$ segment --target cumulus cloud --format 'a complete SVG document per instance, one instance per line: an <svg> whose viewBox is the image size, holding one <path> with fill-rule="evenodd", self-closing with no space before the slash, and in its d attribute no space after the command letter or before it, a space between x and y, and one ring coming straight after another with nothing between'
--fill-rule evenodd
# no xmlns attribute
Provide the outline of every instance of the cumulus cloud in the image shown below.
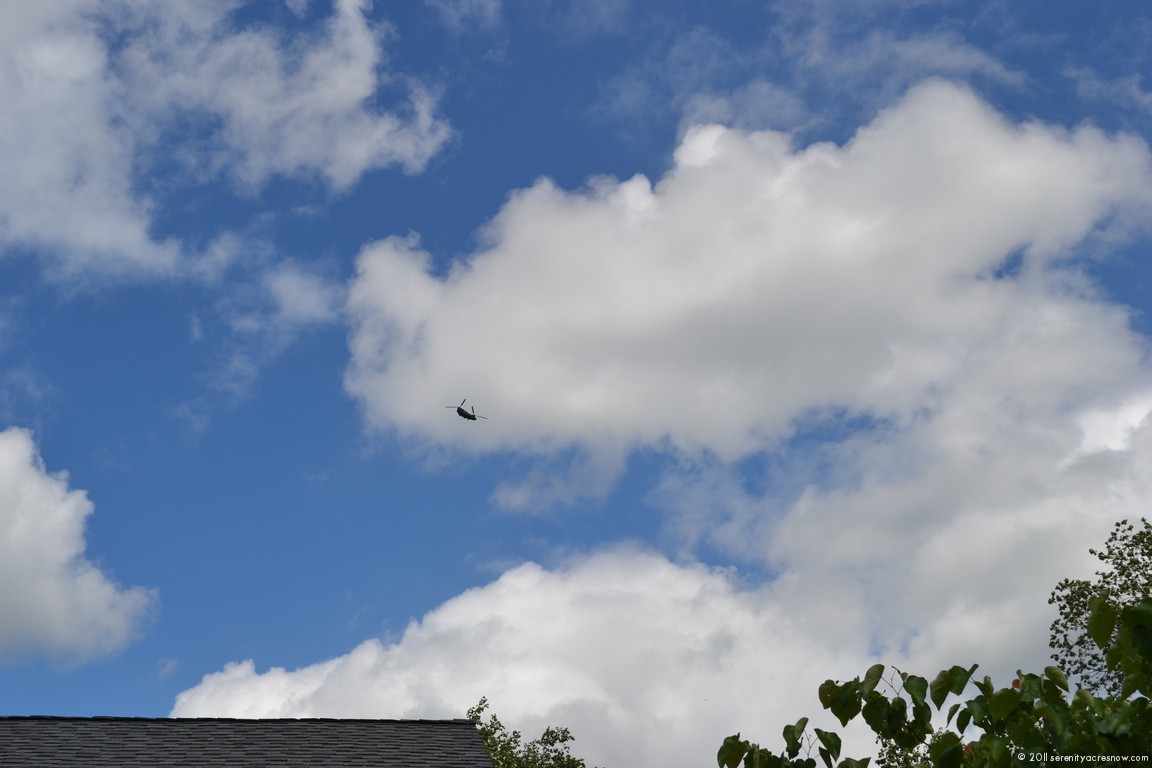
<svg viewBox="0 0 1152 768"><path fill-rule="evenodd" d="M1142 513L1152 495L1152 429L1147 340L1131 330L1128 310L1103 298L1081 270L1083 252L1100 253L1136 211L1147 211L1152 174L1145 144L1097 130L1008 121L963 87L934 80L918 86L841 145L792 146L787 135L704 124L688 131L663 179L595 179L582 191L564 191L545 180L514 194L484 232L484 246L467 260L438 271L415 237L389 239L364 248L348 296L352 357L345 381L371 426L431 448L544 457L524 483L500 486L496 501L522 509L582 492L584 476L606 485L634 450L663 453L670 469L649 499L684 558L716 550L772 576L764 586L737 590L732 575L646 553L611 551L547 571L528 564L444 604L390 645L372 639L348 655L293 672L234 664L180 697L177 714L453 714L486 693L518 728L557 722L572 726L594 761L641 764L690 753L706 760L722 736L737 730L771 739L783 723L818 709L811 692L824 677L850 677L878 659L929 675L950 664L978 662L996 678L1047 663L1048 592L1061 577L1092 572L1087 547L1104 540L1113 520ZM465 394L490 421L464 426L441 407ZM555 477L567 461L575 474Z"/></svg>
<svg viewBox="0 0 1152 768"><path fill-rule="evenodd" d="M79 663L122 648L134 638L156 599L154 592L139 587L121 588L84 556L84 522L94 507L82 491L70 490L66 473L47 473L28 432L12 427L0 433L0 599L0 657L9 659L33 653L60 663Z"/></svg>
<svg viewBox="0 0 1152 768"><path fill-rule="evenodd" d="M1050 491L1025 504L1003 497L998 505L975 510L963 494L920 498L912 516L901 498L908 489L873 491L799 502L773 543L784 554L771 582L743 588L735 571L675 563L650 552L619 547L548 569L529 563L509 570L493 583L467 591L412 623L396 641L367 640L347 654L295 670L258 670L253 659L230 664L177 696L172 716L289 717L453 717L486 695L508 727L536 733L546 724L566 724L577 736L577 753L596 765L702 763L711 757L723 737L736 731L771 744L781 726L807 714L818 727L836 727L817 702L816 688L825 678L850 679L877 660L928 676L951 665L976 663L1002 685L1020 668L1038 669L1047 663L1046 628L1053 615L1044 598L1060 577L1089 572L1094 562L1084 549L1105 537L1109 519L1144 510L1152 485L1152 427L1145 416L1130 433L1129 453L1094 456L1107 467L1080 467L1091 476L1077 491L1056 499ZM872 751L871 739L860 727L847 730L845 754L862 757ZM1008 466L982 490L995 498ZM1121 408L1116 418L1131 425L1131 408Z"/></svg>
<svg viewBox="0 0 1152 768"><path fill-rule="evenodd" d="M66 0L7 5L0 12L0 104L0 162L6 173L0 196L0 249L27 249L42 257L55 276L200 274L216 257L213 244L197 263L185 263L188 247L153 233L154 194L166 193L165 184L209 182L224 174L246 193L253 193L274 176L316 177L337 190L349 189L366 172L391 166L418 173L452 134L437 112L433 92L386 70L385 29L368 23L364 0L339 0L322 31L306 39L287 41L271 28L237 29L231 21L236 2L160 4L121 0L95 6Z"/></svg>
<svg viewBox="0 0 1152 768"><path fill-rule="evenodd" d="M723 737L736 731L771 744L781 726L807 714L818 727L837 727L819 706L815 689L825 678L850 679L878 660L926 676L954 664L975 664L1003 685L1018 668L1038 669L1047 663L1046 628L1053 615L1044 598L1059 577L1091 571L1088 542L1103 540L1108 518L1143 510L1152 488L1152 427L1145 416L1130 432L1130 453L1094 457L1114 466L1059 501L1042 492L1037 501L964 512L969 497L922 498L918 516L907 515L898 492L870 499L869 492L798 504L774 544L787 553L770 583L743 587L735 570L674 563L652 552L619 547L547 569L531 563L512 568L491 584L468 591L428 613L394 641L367 640L347 654L294 670L275 668L259 671L253 659L229 664L177 696L172 716L285 717L454 717L486 695L507 726L531 733L549 724L565 724L577 735L576 752L598 765L702 763L711 757ZM863 757L873 749L863 728L848 729L844 754ZM986 496L994 497L1007 470L987 480ZM1131 425L1131 408L1121 408L1115 418ZM895 500L897 512L885 515L885 503Z"/></svg>
<svg viewBox="0 0 1152 768"><path fill-rule="evenodd" d="M369 424L416 441L466 452L507 451L551 457L598 455L617 467L635 449L662 451L673 463L648 501L665 516L669 539L689 558L706 546L773 574L772 587L760 593L774 616L788 616L801 646L833 636L857 638L856 667L875 657L930 674L949 664L978 662L996 676L1046 663L1048 592L1062 576L1091 573L1087 546L1104 540L1112 520L1141 514L1152 494L1152 429L1147 340L1132 331L1128 310L1103 298L1081 270L1083 252L1097 256L1136 211L1146 211L1152 186L1148 149L1135 138L1029 122L1014 125L959 85L929 80L878 116L845 144L794 148L786 135L703 125L688 131L665 178L596 179L583 191L562 191L546 180L515 194L487 228L484 248L437 277L416 239L392 239L366 247L348 296L354 327L347 389L363 403ZM481 429L461 429L437 409L450 389L466 391L491 418ZM547 502L580 483L543 483L537 473L495 500L528 508L537 489ZM774 645L784 659L801 651Z"/></svg>
<svg viewBox="0 0 1152 768"><path fill-rule="evenodd" d="M372 426L471 451L554 452L581 445L611 450L648 445L731 460L787 442L804 422L842 413L905 424L938 406L965 376L999 394L1035 396L1052 408L1070 386L1082 392L1130 380L1139 356L1121 310L1098 301L1066 265L1072 248L1120 207L1147 202L1149 152L1138 140L1038 124L1012 125L963 88L935 80L917 88L841 147L825 144L794 150L785 134L701 126L690 131L676 153L676 167L654 185L647 178L593 179L586 191L564 192L546 179L514 195L485 230L486 247L438 278L415 238L393 238L366 246L350 289L352 362L345 379ZM493 417L482 429L461 430L436 407L462 390Z"/></svg>
<svg viewBox="0 0 1152 768"><path fill-rule="evenodd" d="M179 252L174 243L157 241L149 235L150 202L133 191L130 172L136 148L132 137L115 126L113 103L117 97L117 82L109 72L107 51L94 26L78 15L79 3L48 0L41 4L6 4L0 13L0 86L0 161L6 179L0 189L0 249L23 247L43 252L53 272L71 274L80 271L153 274L171 271Z"/></svg>
<svg viewBox="0 0 1152 768"><path fill-rule="evenodd" d="M258 673L252 660L230 665L178 696L173 716L301 717L308 716L457 717L486 695L501 718L512 727L537 732L550 723L569 726L577 737L576 752L595 765L707 763L724 737L739 728L749 732L818 710L815 689L829 669L837 666L848 634L830 636L826 642L798 643L788 618L766 602L764 593L738 590L730 574L696 565L680 566L648 552L615 549L549 571L531 563L512 569L492 583L452 599L410 626L394 644L370 639L346 655L297 670L272 669ZM796 698L763 695L766 690L807 691Z"/></svg>

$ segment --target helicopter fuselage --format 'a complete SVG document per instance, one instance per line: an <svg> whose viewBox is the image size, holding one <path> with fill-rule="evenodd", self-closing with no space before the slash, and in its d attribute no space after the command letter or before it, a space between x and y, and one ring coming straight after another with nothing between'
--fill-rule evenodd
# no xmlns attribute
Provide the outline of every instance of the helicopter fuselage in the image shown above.
<svg viewBox="0 0 1152 768"><path fill-rule="evenodd" d="M468 420L477 420L477 417L473 414L466 411L459 405L456 409L457 414L461 417Z"/></svg>

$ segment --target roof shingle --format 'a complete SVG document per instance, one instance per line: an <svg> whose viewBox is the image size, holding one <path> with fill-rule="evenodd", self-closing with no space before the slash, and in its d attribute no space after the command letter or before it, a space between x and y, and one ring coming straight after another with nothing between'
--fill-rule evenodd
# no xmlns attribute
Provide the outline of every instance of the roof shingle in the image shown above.
<svg viewBox="0 0 1152 768"><path fill-rule="evenodd" d="M142 718L0 717L0 768L493 768L473 721L465 720L431 720Z"/></svg>

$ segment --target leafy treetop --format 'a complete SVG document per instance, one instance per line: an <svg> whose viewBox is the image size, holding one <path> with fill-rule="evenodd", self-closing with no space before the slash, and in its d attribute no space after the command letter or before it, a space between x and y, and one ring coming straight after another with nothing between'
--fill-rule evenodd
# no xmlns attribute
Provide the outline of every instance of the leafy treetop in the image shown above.
<svg viewBox="0 0 1152 768"><path fill-rule="evenodd" d="M569 745L574 739L568 728L547 727L539 738L525 743L519 730L509 733L495 714L491 714L487 722L482 721L482 716L488 706L487 697L482 697L476 706L468 710L467 717L477 723L482 740L495 768L585 768L584 760L571 755Z"/></svg>
<svg viewBox="0 0 1152 768"><path fill-rule="evenodd" d="M1096 572L1097 580L1065 579L1058 583L1048 602L1057 606L1059 617L1051 624L1049 645L1054 651L1051 658L1072 678L1077 679L1080 685L1093 691L1116 695L1122 688L1123 678L1119 671L1107 669L1104 651L1091 638L1087 628L1091 600L1106 591L1115 610L1133 605L1152 594L1152 525L1142 517L1139 530L1125 519L1116 523L1103 551L1088 550L1108 567Z"/></svg>
<svg viewBox="0 0 1152 768"><path fill-rule="evenodd" d="M1073 691L1063 671L1054 665L1045 668L1042 675L1020 673L1010 686L997 689L989 678L972 679L977 666L944 669L932 680L898 671L899 687L891 697L876 689L886 670L880 663L869 668L865 675L844 683L828 680L819 687L819 702L843 724L862 716L882 744L922 757L925 765L943 768L1010 766L1068 756L1096 757L1152 754L1152 710L1148 698L1152 691L1152 598L1117 609L1115 598L1105 591L1090 599L1085 634L1102 653L1105 669L1119 677L1121 684L1117 694L1098 694L1085 686ZM816 768L813 746L826 768L864 768L871 759L840 758L841 738L837 733L814 728L814 738L805 736L807 717L783 728L784 750L778 754L741 738L738 733L725 739L716 756L719 768ZM948 707L945 728L936 732L931 723L932 709L941 712L950 695L961 695L972 683L978 694ZM968 742L963 738L969 726L976 726Z"/></svg>

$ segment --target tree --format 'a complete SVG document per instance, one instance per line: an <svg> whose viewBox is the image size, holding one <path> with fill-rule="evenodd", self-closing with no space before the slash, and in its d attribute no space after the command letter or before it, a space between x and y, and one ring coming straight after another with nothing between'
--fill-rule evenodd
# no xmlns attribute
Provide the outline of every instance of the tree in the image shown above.
<svg viewBox="0 0 1152 768"><path fill-rule="evenodd" d="M495 768L585 768L584 760L571 755L569 745L574 739L568 728L547 727L539 738L523 744L520 731L508 732L495 714L491 714L487 722L482 722L482 716L488 707L487 697L482 697L476 706L468 710L467 717L477 723L482 740Z"/></svg>
<svg viewBox="0 0 1152 768"><path fill-rule="evenodd" d="M1105 657L1110 642L1099 648L1090 638L1087 626L1092 598L1106 591L1115 609L1133 605L1152 594L1152 525L1142 517L1142 528L1138 530L1126 520L1117 522L1102 552L1092 549L1088 551L1108 567L1096 573L1096 582L1078 579L1064 579L1057 585L1048 602L1057 606L1060 616L1052 622L1050 633L1050 646L1054 651L1051 658L1071 677L1077 679L1082 687L1114 695L1119 694L1124 680L1120 674L1107 668Z"/></svg>
<svg viewBox="0 0 1152 768"><path fill-rule="evenodd" d="M819 687L819 702L843 724L862 716L881 742L912 751L927 743L928 765L946 768L1014 765L1072 755L1092 757L1152 754L1152 711L1148 697L1152 692L1152 598L1117 610L1112 597L1104 593L1092 599L1086 625L1089 637L1104 653L1105 669L1118 673L1123 681L1118 695L1098 695L1086 687L1073 692L1064 673L1057 666L1046 667L1042 675L1020 673L1009 687L996 689L987 675L982 681L972 680L976 667L954 666L939 673L930 684L926 678L897 671L899 686L891 697L876 689L886 669L881 663L869 668L865 675L844 683L828 680ZM783 728L785 748L779 755L735 735L725 739L716 757L720 768L786 768L816 768L817 760L810 755L814 745L826 768L868 766L869 759L840 759L841 739L837 733L814 728L814 738L805 738L807 717ZM946 727L936 733L931 723L933 708L940 713L949 696L962 694L971 682L978 694L947 709ZM967 743L962 738L970 725L980 730Z"/></svg>
<svg viewBox="0 0 1152 768"><path fill-rule="evenodd" d="M872 665L863 676L844 683L828 680L818 688L819 701L844 725L861 716L877 737L879 765L889 768L1005 766L1050 760L1054 756L1096 757L1152 754L1152 536L1152 526L1143 518L1140 531L1125 520L1117 523L1102 552L1088 550L1110 568L1097 572L1096 582L1066 579L1059 583L1048 601L1058 606L1060 617L1052 624L1053 659L1064 666L1046 666L1041 675L1019 672L1009 687L997 689L989 677L973 680L977 665L942 670L932 681L894 669L887 679L883 664ZM720 768L785 768L816 768L813 747L827 768L867 766L871 758L840 760L841 740L837 733L816 728L806 736L807 717L783 728L785 748L779 755L736 734L725 739L716 757ZM950 696L963 694L972 684L977 695L949 707L943 729L932 727L933 707L939 713ZM1080 685L1073 691L1064 669L1077 676ZM977 727L968 743L963 738L970 725ZM892 693L887 694L878 689L881 683Z"/></svg>

